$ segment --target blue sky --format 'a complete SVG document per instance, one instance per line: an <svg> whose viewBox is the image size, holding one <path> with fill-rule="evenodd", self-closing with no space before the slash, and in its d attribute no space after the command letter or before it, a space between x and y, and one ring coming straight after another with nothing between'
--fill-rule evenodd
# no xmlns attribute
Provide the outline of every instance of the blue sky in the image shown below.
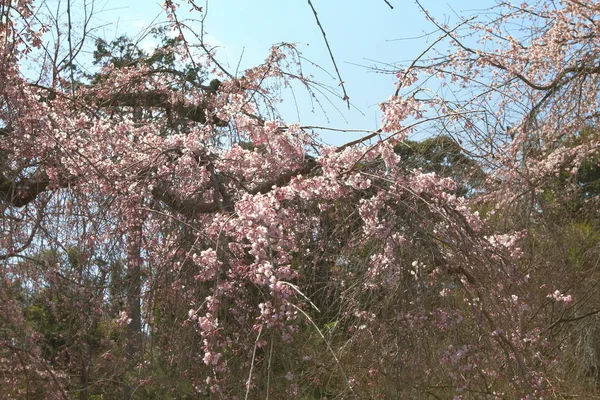
<svg viewBox="0 0 600 400"><path fill-rule="evenodd" d="M321 99L327 113L312 108L307 94L300 89L283 93L284 101L280 111L287 122L299 122L304 125L321 125L350 129L378 129L380 122L378 103L386 100L394 91L394 75L376 73L368 67L382 63L392 64L412 60L437 38L439 34L424 35L434 31L434 27L428 23L412 0L388 0L395 7L391 10L383 0L312 0L326 33L352 104L356 109L349 110L341 99L330 97L335 106L330 105L326 99ZM241 69L260 63L267 55L271 45L280 42L296 43L304 56L334 75L334 70L321 34L306 0L213 0L208 3L205 27L212 43L219 46L218 58L233 71L240 65ZM112 39L116 30L134 35L156 19L164 20L160 3L150 0L134 0L126 3L116 0L105 0L96 21L108 23L97 35ZM494 0L454 0L447 2L436 0L423 0L423 4L442 20L457 21L456 14L468 16L485 12L485 8L493 4ZM348 133L329 133L324 140L333 144L342 144L356 136ZM337 80L315 68L308 68L306 72L314 74L324 84L337 87ZM198 14L188 14L189 5L183 4L180 9L183 17L201 18ZM197 5L204 5L204 1L198 1Z"/></svg>

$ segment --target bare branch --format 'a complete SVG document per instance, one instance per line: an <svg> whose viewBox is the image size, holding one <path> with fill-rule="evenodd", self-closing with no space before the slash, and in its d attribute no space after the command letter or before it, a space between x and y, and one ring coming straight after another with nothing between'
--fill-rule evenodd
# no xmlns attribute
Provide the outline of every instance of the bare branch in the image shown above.
<svg viewBox="0 0 600 400"><path fill-rule="evenodd" d="M312 4L311 0L308 0L308 4L309 4L312 10L317 23L321 31L327 48L339 80L339 84L341 87L344 95L343 100L347 102L348 108L349 110L350 108L349 96L347 94L345 86L337 65L327 38L325 30L322 26L317 14L316 10Z"/></svg>

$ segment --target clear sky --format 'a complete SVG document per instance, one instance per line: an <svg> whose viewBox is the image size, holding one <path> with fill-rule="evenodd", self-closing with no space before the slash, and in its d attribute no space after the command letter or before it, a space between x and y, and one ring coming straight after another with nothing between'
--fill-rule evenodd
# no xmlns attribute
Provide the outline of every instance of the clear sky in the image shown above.
<svg viewBox="0 0 600 400"><path fill-rule="evenodd" d="M281 111L287 123L298 122L304 125L322 125L351 129L379 129L380 118L378 104L387 99L394 91L394 75L377 73L368 67L410 61L421 53L438 35L434 30L412 0L387 0L395 7L391 10L384 0L312 0L324 28L354 109L349 110L341 99L329 97L339 112L325 99L320 99L326 110L326 116L317 108L313 109L306 94L300 89L293 94L285 93ZM304 56L335 75L321 32L315 20L307 0L210 0L206 9L205 27L212 43L219 46L218 58L234 72L239 64L241 69L260 63L267 55L272 44L283 42L297 43ZM165 20L160 3L153 0L104 0L98 6L97 23L104 22L109 24L97 34L111 40L117 31L134 35L156 19ZM494 0L423 0L423 4L443 21L457 21L457 15L468 16L485 12L485 8L493 4ZM324 83L337 88L337 80L314 67L304 71L313 74ZM346 133L327 134L325 140L333 144L340 144L356 137ZM189 5L183 4L180 9L184 17L200 18L199 14L188 14ZM206 5L204 1L198 0L197 5ZM297 112L294 97L299 106Z"/></svg>

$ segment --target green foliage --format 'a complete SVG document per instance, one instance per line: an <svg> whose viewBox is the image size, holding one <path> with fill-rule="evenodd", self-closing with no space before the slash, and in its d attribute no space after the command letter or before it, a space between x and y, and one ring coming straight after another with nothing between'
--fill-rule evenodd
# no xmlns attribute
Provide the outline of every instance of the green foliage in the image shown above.
<svg viewBox="0 0 600 400"><path fill-rule="evenodd" d="M483 172L477 162L473 159L466 155L464 149L452 138L446 135L439 135L422 141L406 140L396 145L393 150L402 158L402 166L407 170L420 169L426 172L434 172L439 175L446 177L452 177L457 183L457 194L463 196L480 187L485 177Z"/></svg>
<svg viewBox="0 0 600 400"><path fill-rule="evenodd" d="M167 27L155 27L150 30L148 34L135 41L126 36L121 36L109 42L101 38L96 39L96 48L93 53L93 64L101 66L111 64L118 68L126 68L144 65L150 68L151 72L163 72L177 75L184 83L196 86L200 85L206 77L202 66L191 63L181 63L173 51L179 43L179 38L169 36L169 31ZM140 42L149 35L160 43L149 53L140 48ZM102 77L101 73L86 76L94 82L98 82Z"/></svg>
<svg viewBox="0 0 600 400"><path fill-rule="evenodd" d="M569 245L568 250L568 258L569 262L576 271L583 271L592 266L593 261L597 253L597 249L600 244L600 230L590 221L584 221L580 222L576 221L567 226L565 230Z"/></svg>
<svg viewBox="0 0 600 400"><path fill-rule="evenodd" d="M556 198L560 198L565 197L565 192L571 195L569 201L574 212L584 207L587 201L600 195L600 151L596 151L573 167L574 161L572 158L567 158L563 163L558 175L555 180L548 183L545 188L545 196L551 196L551 198L545 197L545 200L550 203ZM583 145L587 143L596 141L600 135L597 127L587 126L576 133L563 139L555 146L570 148Z"/></svg>

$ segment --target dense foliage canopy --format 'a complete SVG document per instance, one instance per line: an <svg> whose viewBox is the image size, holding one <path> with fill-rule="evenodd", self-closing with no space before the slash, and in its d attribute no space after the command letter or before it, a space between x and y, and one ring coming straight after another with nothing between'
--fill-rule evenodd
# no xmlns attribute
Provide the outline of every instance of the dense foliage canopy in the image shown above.
<svg viewBox="0 0 600 400"><path fill-rule="evenodd" d="M312 81L303 73L297 47L286 43L274 46L263 64L235 74L223 68L213 50L178 15L178 3L165 1L167 23L150 31L161 43L150 53L124 35L110 42L91 35L91 9L76 23L68 0L56 15L47 15L42 1L0 1L0 398L32 399L371 398L528 399L594 395L600 382L600 281L599 180L600 2L593 0L536 0L521 4L499 1L486 17L462 16L458 26L447 26L421 7L424 18L440 36L415 62L393 68L398 82L382 106L382 128L338 147L324 145L314 129L284 122L276 111L279 89L297 82L311 90ZM433 134L424 141L409 140L411 133ZM201 19L202 6L187 1Z"/></svg>

